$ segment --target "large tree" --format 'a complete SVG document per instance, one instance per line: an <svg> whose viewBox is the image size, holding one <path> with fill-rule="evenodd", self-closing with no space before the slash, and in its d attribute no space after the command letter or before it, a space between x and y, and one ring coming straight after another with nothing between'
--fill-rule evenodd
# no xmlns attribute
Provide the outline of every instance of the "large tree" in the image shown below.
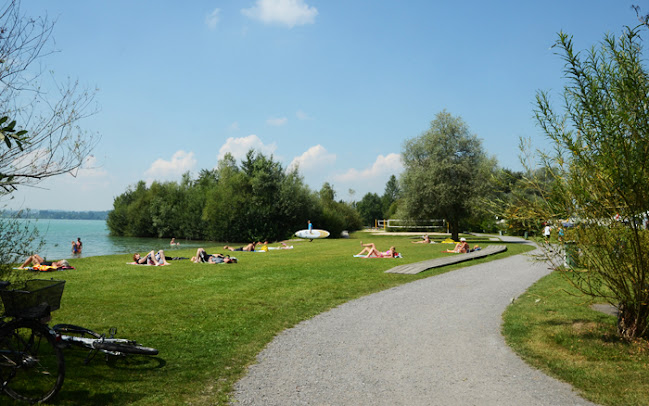
<svg viewBox="0 0 649 406"><path fill-rule="evenodd" d="M405 141L402 157L405 168L401 178L403 205L400 209L409 219L445 219L449 224L452 238L457 239L460 231L460 222L470 216L472 210L478 203L478 199L489 186L491 175L496 167L495 160L487 156L478 137L471 133L466 123L459 117L454 117L446 111L441 111L431 123L429 130L418 137Z"/></svg>
<svg viewBox="0 0 649 406"><path fill-rule="evenodd" d="M567 81L563 94L563 109L553 110L549 95L542 92L537 95L537 115L539 123L552 144L554 152L543 155L544 172L552 177L551 187L540 190L544 198L536 201L536 211L548 219L571 218L577 225L570 230L571 250L580 253L580 272L565 272L566 276L585 293L619 306L619 334L627 338L649 335L649 231L645 226L649 207L649 73L644 65L639 29L627 28L619 38L608 34L602 43L585 53L575 53L570 35L560 33L556 45L565 62L565 77Z"/></svg>
<svg viewBox="0 0 649 406"><path fill-rule="evenodd" d="M94 93L81 88L77 82L68 80L60 82L50 73L44 73L43 66L44 59L53 52L54 42L52 36L54 23L46 18L33 18L21 14L19 1L9 1L0 12L0 99L0 121L5 120L0 126L5 128L0 133L0 138L7 148L0 150L0 186L6 195L21 185L31 185L49 177L70 172L80 167L94 145L96 138L81 129L79 121L95 111L93 107ZM11 131L5 131L8 125Z"/></svg>
<svg viewBox="0 0 649 406"><path fill-rule="evenodd" d="M54 23L46 18L25 16L20 10L20 1L5 2L0 8L0 198L8 199L18 187L33 185L46 178L70 172L80 167L95 144L96 138L83 131L79 125L79 121L93 112L94 93L80 88L76 82L68 80L63 82L57 81L51 73L45 74L45 58L53 52L54 46L52 35ZM0 250L0 272L32 250L36 232L18 222L4 219L0 227L4 248Z"/></svg>

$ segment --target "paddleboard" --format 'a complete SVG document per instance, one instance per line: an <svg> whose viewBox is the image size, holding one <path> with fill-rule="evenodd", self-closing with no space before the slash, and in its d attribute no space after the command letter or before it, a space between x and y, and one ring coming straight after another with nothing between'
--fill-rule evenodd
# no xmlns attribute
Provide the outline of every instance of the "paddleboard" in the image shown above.
<svg viewBox="0 0 649 406"><path fill-rule="evenodd" d="M309 230L306 229L298 231L295 234L296 236L301 238L310 239L327 238L330 234L328 231L319 229L315 229Z"/></svg>

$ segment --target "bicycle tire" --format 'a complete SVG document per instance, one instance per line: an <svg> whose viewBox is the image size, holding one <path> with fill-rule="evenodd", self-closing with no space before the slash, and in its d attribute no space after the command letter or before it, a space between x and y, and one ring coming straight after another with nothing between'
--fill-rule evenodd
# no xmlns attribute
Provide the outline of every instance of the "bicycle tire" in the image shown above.
<svg viewBox="0 0 649 406"><path fill-rule="evenodd" d="M136 343L127 343L105 342L98 342L93 345L97 349L106 351L117 352L126 354L149 355L156 355L160 352L157 349L148 347L141 346Z"/></svg>
<svg viewBox="0 0 649 406"><path fill-rule="evenodd" d="M54 397L62 387L65 375L64 354L57 344L53 335L47 326L35 320L24 319L8 323L0 329L0 384L4 384L4 392L14 399L31 403L46 402Z"/></svg>

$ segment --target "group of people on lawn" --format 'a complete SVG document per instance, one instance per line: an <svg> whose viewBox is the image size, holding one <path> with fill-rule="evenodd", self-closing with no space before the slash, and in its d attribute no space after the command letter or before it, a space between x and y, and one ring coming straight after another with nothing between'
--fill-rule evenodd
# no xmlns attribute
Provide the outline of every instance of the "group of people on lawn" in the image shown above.
<svg viewBox="0 0 649 406"><path fill-rule="evenodd" d="M153 250L143 256L136 252L133 257L133 264L138 265L149 265L160 266L169 265L170 257L166 257L163 250L156 252ZM208 254L204 248L198 248L195 256L191 257L191 261L195 263L208 263L212 264L227 263L237 263L237 259L228 255L224 255L219 253L213 254ZM267 246L268 242L253 242L241 247L234 247L226 245L222 248L229 251L254 252L257 246L262 245ZM174 241L176 240L172 238L171 245L179 244ZM290 248L284 243L282 243L282 247L278 248Z"/></svg>
<svg viewBox="0 0 649 406"><path fill-rule="evenodd" d="M365 247L356 255L358 257L363 256L366 258L396 258L401 256L396 250L394 246L392 246L386 251L379 251L376 247L374 243L363 244L361 240L361 246ZM452 250L444 250L443 253L466 253L482 249L477 245L472 248L470 247L465 238L460 238L460 240ZM431 243L428 235L424 236L422 241L418 241L414 243Z"/></svg>
<svg viewBox="0 0 649 406"><path fill-rule="evenodd" d="M133 254L133 265L146 265L161 266L170 265L169 261L173 259L188 259L186 258L172 258L165 256L164 250L156 251L152 250L145 255L138 253ZM219 253L213 254L208 254L204 248L198 248L195 256L191 257L191 261L195 263L226 264L237 263L237 259L228 255L224 255ZM361 241L362 250L355 256L369 258L396 258L401 256L393 245L387 251L379 251L374 243L364 243ZM55 267L65 267L70 265L66 260L47 262L39 255L35 254L27 259L21 266L21 269L30 265L34 266L41 265L49 265ZM461 238L453 250L446 250L441 252L456 253L465 253L481 249L476 245L472 250L469 246L465 238ZM254 252L256 247L260 245L267 247L268 241L263 243L259 242L253 242L241 247L234 247L226 245L222 248L229 251ZM415 243L431 243L427 234L422 240ZM282 242L282 246L277 249L286 248L291 248ZM179 244L172 238L171 245Z"/></svg>

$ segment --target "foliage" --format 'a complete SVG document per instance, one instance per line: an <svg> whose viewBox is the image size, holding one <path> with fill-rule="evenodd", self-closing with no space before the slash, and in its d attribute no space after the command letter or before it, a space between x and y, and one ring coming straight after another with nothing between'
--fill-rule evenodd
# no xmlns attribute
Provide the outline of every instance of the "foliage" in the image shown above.
<svg viewBox="0 0 649 406"><path fill-rule="evenodd" d="M475 135L471 135L465 121L444 111L437 114L428 131L418 137L405 141L402 156L405 168L401 181L403 199L401 208L405 217L415 219L443 218L447 220L454 240L458 238L461 221L468 219L479 206L479 198L489 191L491 175L495 169L495 160L486 156L481 142Z"/></svg>
<svg viewBox="0 0 649 406"><path fill-rule="evenodd" d="M540 91L537 97L537 119L554 147L552 154L542 154L544 173L552 179L550 187L536 190L542 198L530 203L539 217L551 220L571 218L578 225L569 232L585 270L565 274L583 293L603 299L621 307L619 331L624 338L647 336L649 319L649 232L644 227L649 205L649 80L642 58L642 47L638 29L626 28L619 39L607 34L600 47L593 47L585 56L573 50L572 37L561 32L556 43L565 61L565 76L568 82L564 90L564 111L561 115L553 110L547 94Z"/></svg>
<svg viewBox="0 0 649 406"><path fill-rule="evenodd" d="M42 244L37 231L28 220L21 218L21 212L16 215L5 217L0 217L0 276L4 277L15 263L24 261L25 257L32 252L34 248L38 248Z"/></svg>
<svg viewBox="0 0 649 406"><path fill-rule="evenodd" d="M375 219L384 219L384 207L383 200L375 193L367 193L356 206L364 225L369 226L374 226Z"/></svg>
<svg viewBox="0 0 649 406"><path fill-rule="evenodd" d="M543 167L533 171L523 172L513 172L507 169L501 169L496 175L494 181L496 192L495 196L485 202L493 214L504 221L501 225L501 231L514 235L534 234L542 229L546 213L539 212L538 207L544 203L544 194L551 189L552 180Z"/></svg>
<svg viewBox="0 0 649 406"><path fill-rule="evenodd" d="M383 196L381 198L382 202L383 218L386 219L392 218L396 211L397 203L401 196L401 189L399 185L398 181L395 175L392 175L386 184Z"/></svg>
<svg viewBox="0 0 649 406"><path fill-rule="evenodd" d="M0 137L5 148L0 151L0 186L6 195L21 185L31 185L43 179L72 171L80 167L97 140L79 127L78 122L96 110L90 108L94 100L94 92L83 89L75 82L59 83L51 76L45 76L41 70L41 60L53 52L54 41L51 35L55 24L46 18L31 18L20 14L20 1L9 1L0 12L0 81L3 85L0 89Z"/></svg>
<svg viewBox="0 0 649 406"><path fill-rule="evenodd" d="M273 241L288 238L297 230L304 228L309 219L320 228L328 229L333 236L338 236L342 230L355 230L360 228L361 222L356 212L347 204L334 201L335 193L331 185L326 184L318 195L310 191L296 169L285 171L279 163L268 157L250 150L239 167L231 154L226 154L214 170L201 170L197 179L192 180L189 174L184 174L181 183L169 182L163 183L153 182L149 188L142 180L114 200L113 209L108 216L107 225L113 235L145 237L169 237L226 241L230 242Z"/></svg>
<svg viewBox="0 0 649 406"><path fill-rule="evenodd" d="M327 182L325 182L318 194L322 207L321 215L314 217L316 219L312 223L317 224L317 228L327 229L334 237L340 236L343 231L354 231L362 228L362 220L357 210L349 204L341 201L336 203L335 198L335 192L334 187Z"/></svg>
<svg viewBox="0 0 649 406"><path fill-rule="evenodd" d="M42 59L50 54L54 43L51 36L54 24L45 18L30 18L20 13L20 1L12 0L4 4L0 10L0 98L0 198L11 198L11 193L21 186L33 185L46 178L70 172L80 167L94 145L95 139L79 128L79 121L93 112L89 108L94 98L94 92L81 89L76 82L59 83L52 76L48 82L42 74ZM19 220L20 212L13 219L9 213L3 213L0 222L0 234L2 238L0 258L0 277L4 277L10 264L27 256L37 247L38 234L27 222Z"/></svg>

